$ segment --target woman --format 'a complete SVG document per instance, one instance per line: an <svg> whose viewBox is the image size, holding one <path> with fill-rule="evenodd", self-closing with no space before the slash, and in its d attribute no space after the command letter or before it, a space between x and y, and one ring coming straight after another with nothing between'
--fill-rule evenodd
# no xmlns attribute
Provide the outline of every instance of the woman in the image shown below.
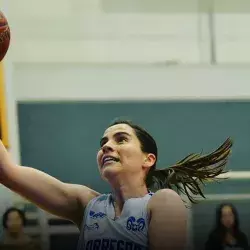
<svg viewBox="0 0 250 250"><path fill-rule="evenodd" d="M232 204L228 203L223 203L217 208L216 215L216 224L214 230L210 234L207 242L206 243L206 250L223 250L228 249L247 250L249 249L248 242L246 235L240 230L239 219L238 214L236 208Z"/></svg>
<svg viewBox="0 0 250 250"><path fill-rule="evenodd" d="M21 249L30 250L36 250L40 249L38 245L35 241L24 232L24 228L26 224L26 220L25 213L21 210L18 209L14 207L9 207L11 208L7 209L3 215L2 219L2 223L4 230L5 230L3 239L0 246L0 249L4 249L23 250Z"/></svg>
<svg viewBox="0 0 250 250"><path fill-rule="evenodd" d="M78 249L152 249L150 250L162 249L171 250L184 248L186 239L187 216L185 207L179 195L170 189L175 186L178 191L186 193L190 200L194 202L192 195L203 194L199 186L206 180L214 178L223 172L232 144L228 139L221 147L210 155L202 156L195 154L190 155L170 168L160 170L156 170L157 154L157 146L153 138L142 128L128 121L116 121L106 130L100 141L100 149L97 155L98 168L103 179L111 185L112 193L103 195L85 186L64 183L38 170L28 167L17 167L12 161L1 143L0 150L0 161L1 183L12 190L51 213L65 218L74 222L81 231ZM148 190L153 187L160 190L153 194Z"/></svg>

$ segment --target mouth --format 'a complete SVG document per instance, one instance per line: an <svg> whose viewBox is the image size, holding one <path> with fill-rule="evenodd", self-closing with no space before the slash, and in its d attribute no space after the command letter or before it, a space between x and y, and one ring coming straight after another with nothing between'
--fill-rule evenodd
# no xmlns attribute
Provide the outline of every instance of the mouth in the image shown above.
<svg viewBox="0 0 250 250"><path fill-rule="evenodd" d="M105 166L119 161L119 159L115 157L111 156L107 156L109 155L105 156L102 158L102 167L106 167Z"/></svg>

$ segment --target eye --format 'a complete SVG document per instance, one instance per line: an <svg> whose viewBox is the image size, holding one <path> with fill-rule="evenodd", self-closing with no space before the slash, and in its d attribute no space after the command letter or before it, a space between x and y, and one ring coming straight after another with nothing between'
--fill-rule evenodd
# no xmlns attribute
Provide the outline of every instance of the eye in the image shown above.
<svg viewBox="0 0 250 250"><path fill-rule="evenodd" d="M127 137L123 136L119 136L117 139L117 142L120 144L128 141Z"/></svg>
<svg viewBox="0 0 250 250"><path fill-rule="evenodd" d="M100 142L100 147L103 147L107 142L107 140L106 139L102 139Z"/></svg>

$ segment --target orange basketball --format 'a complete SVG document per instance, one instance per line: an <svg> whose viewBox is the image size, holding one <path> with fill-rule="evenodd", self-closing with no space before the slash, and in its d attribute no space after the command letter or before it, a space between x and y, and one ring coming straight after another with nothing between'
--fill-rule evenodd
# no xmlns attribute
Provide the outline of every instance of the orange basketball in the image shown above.
<svg viewBox="0 0 250 250"><path fill-rule="evenodd" d="M6 18L2 12L0 10L0 62L4 58L8 50L10 42L10 30L7 19Z"/></svg>

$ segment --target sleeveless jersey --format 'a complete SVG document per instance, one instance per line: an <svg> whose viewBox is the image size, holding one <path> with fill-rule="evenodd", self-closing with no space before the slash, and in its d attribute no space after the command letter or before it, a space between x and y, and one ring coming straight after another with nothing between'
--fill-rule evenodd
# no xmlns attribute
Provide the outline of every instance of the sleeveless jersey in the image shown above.
<svg viewBox="0 0 250 250"><path fill-rule="evenodd" d="M148 225L149 219L147 211L147 204L153 193L147 193L144 197L136 198L131 198L125 201L121 215L115 219L115 212L112 200L112 194L103 194L91 200L85 209L84 218L78 245L78 250L144 250L148 249Z"/></svg>

